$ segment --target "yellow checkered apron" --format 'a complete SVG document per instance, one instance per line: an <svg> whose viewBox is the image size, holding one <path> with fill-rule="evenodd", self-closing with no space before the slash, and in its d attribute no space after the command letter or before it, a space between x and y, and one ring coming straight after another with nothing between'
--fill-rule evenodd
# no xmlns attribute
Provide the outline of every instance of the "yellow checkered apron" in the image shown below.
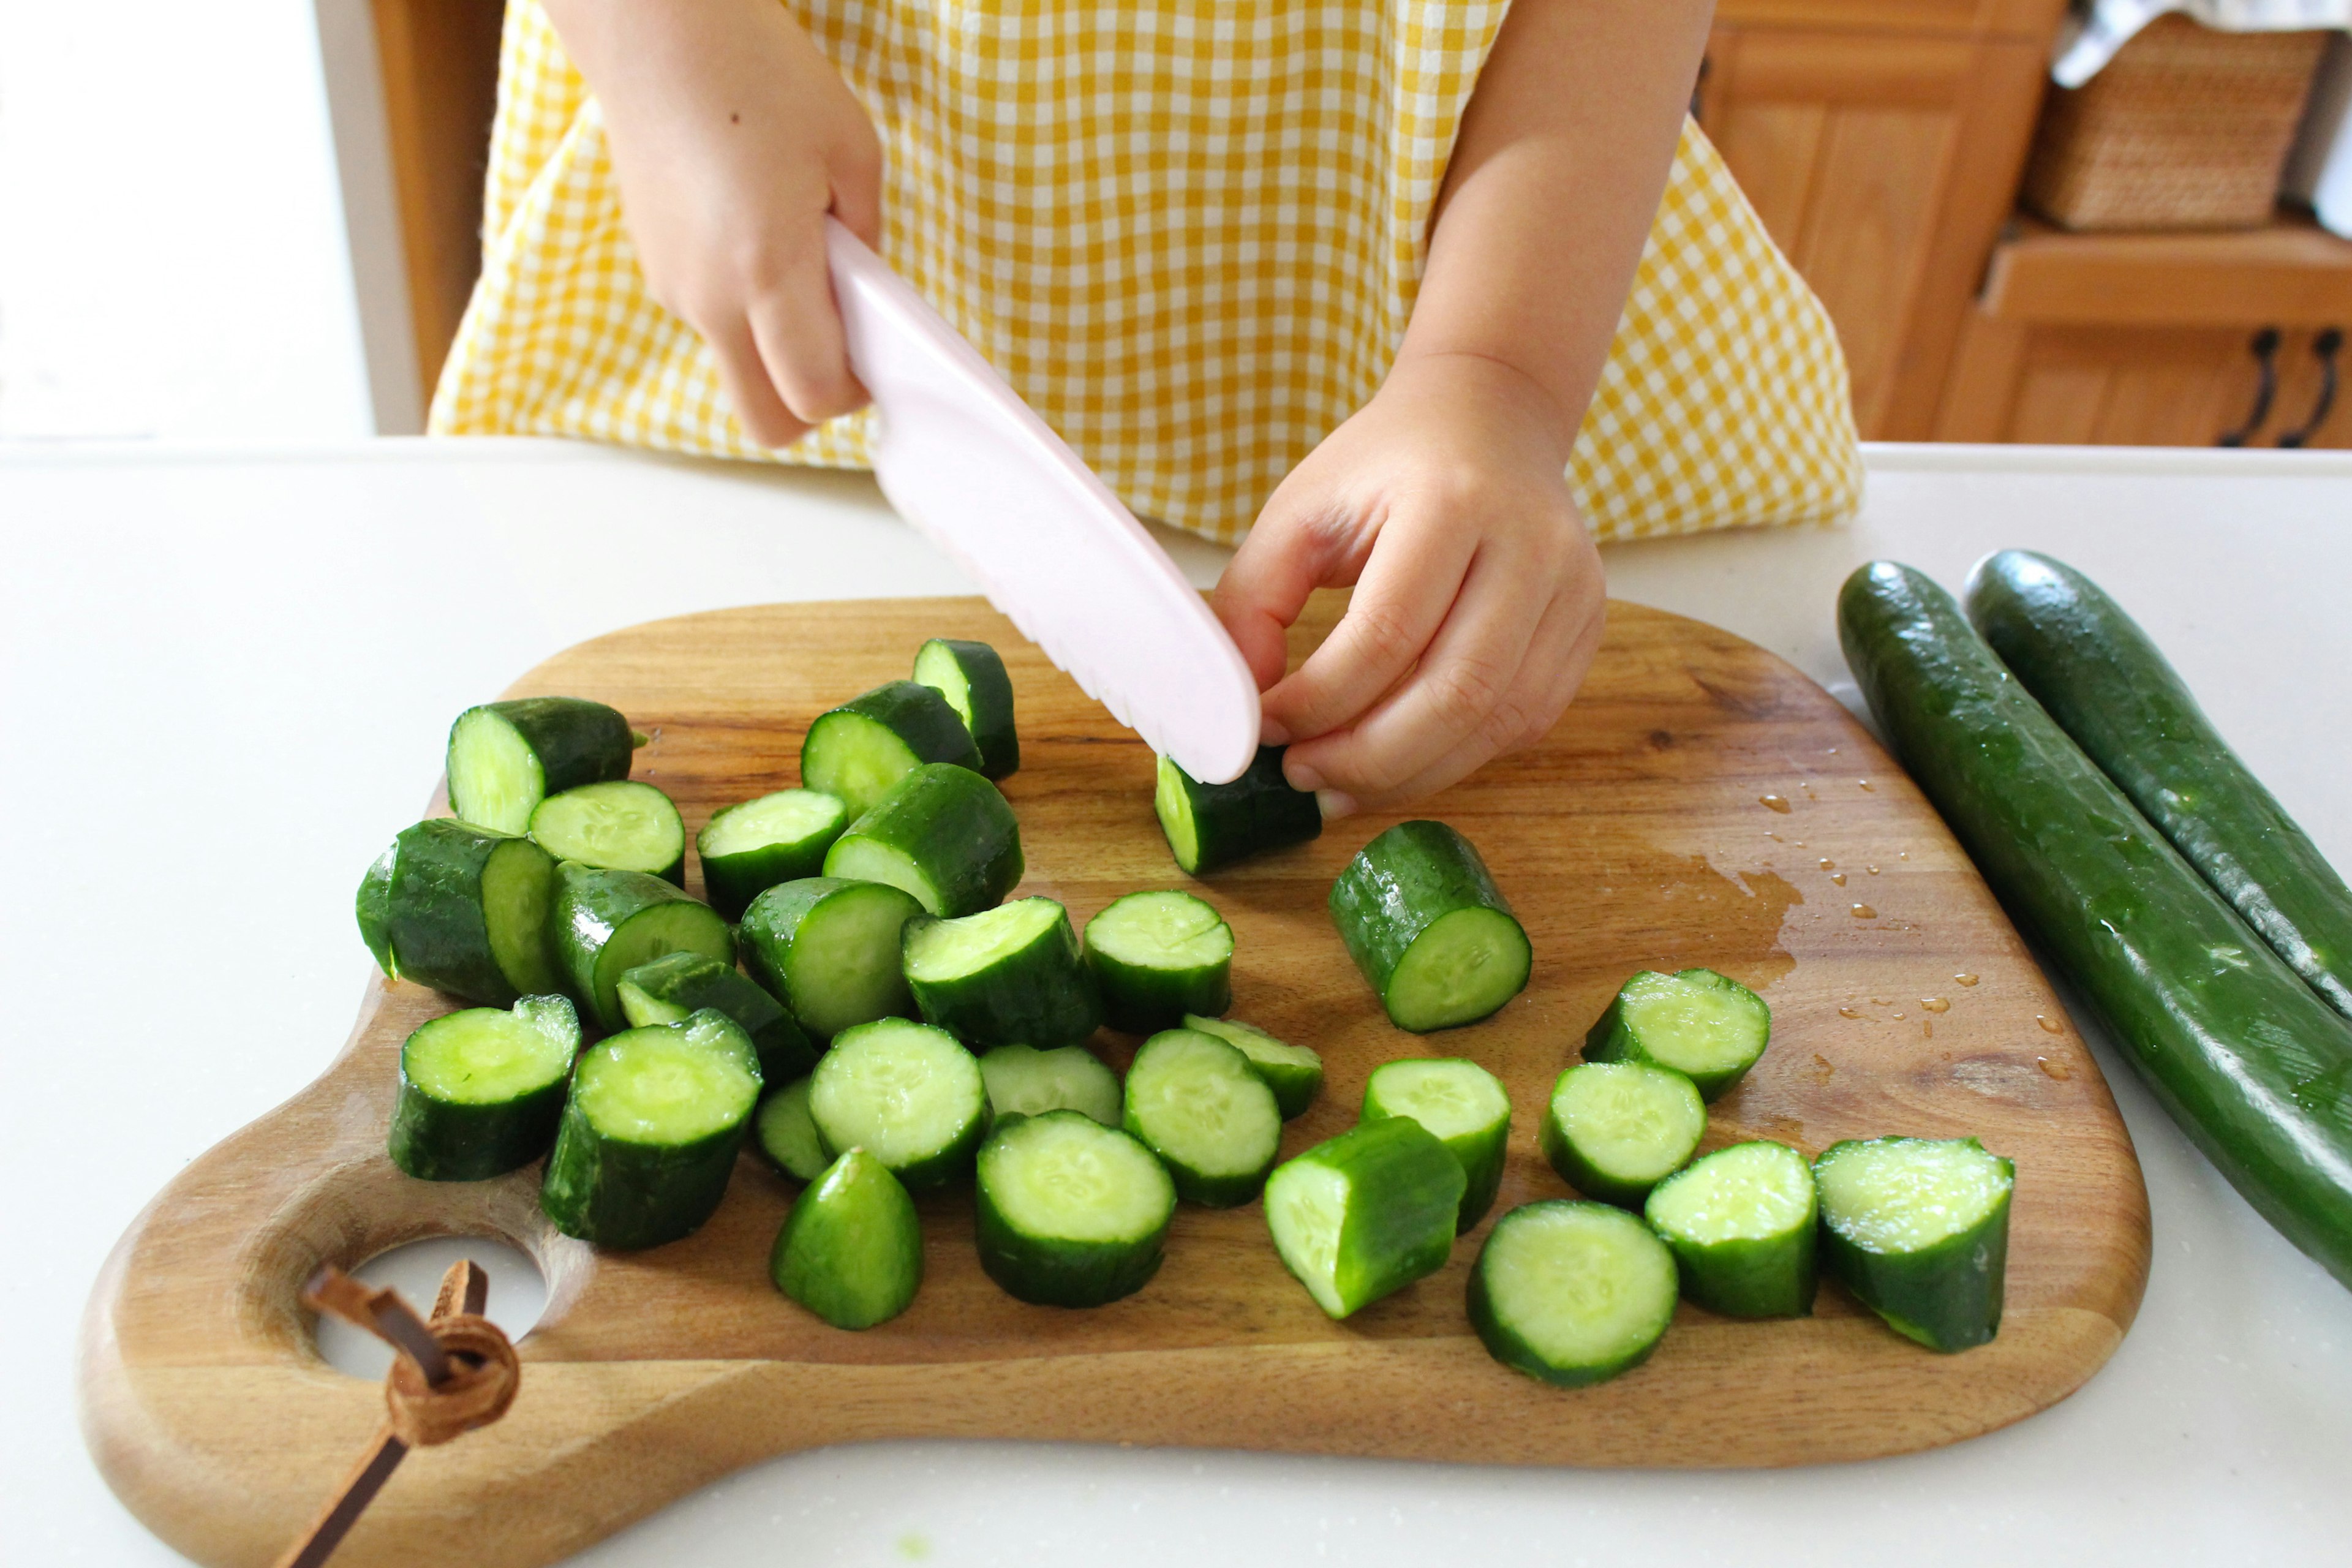
<svg viewBox="0 0 2352 1568"><path fill-rule="evenodd" d="M1427 220L1460 119L1508 2L1255 0L789 0L875 121L886 154L884 254L1136 510L1223 542L1237 540L1288 469L1375 392L1402 340L1424 259ZM1574 449L1569 478L1586 516L1603 539L1745 524L1832 521L1853 510L1862 484L1844 366L1827 315L1772 243L1702 132L1687 125L1605 371ZM695 454L837 467L867 466L869 416L851 415L774 452L750 442L730 414L702 342L647 294L625 229L599 112L535 0L510 0L486 199L483 270L439 383L429 426L436 434L562 434Z"/></svg>

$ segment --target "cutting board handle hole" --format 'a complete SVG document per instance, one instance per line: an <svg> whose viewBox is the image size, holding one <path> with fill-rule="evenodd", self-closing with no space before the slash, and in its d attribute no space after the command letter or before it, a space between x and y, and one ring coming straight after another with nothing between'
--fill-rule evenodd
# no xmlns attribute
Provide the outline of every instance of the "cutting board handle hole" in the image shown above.
<svg viewBox="0 0 2352 1568"><path fill-rule="evenodd" d="M380 1253L350 1271L371 1287L392 1286L421 1312L429 1309L446 1270L462 1258L471 1258L488 1273L490 1287L485 1315L518 1342L542 1316L549 1290L537 1261L504 1238L442 1236L414 1241ZM370 1381L383 1380L394 1352L384 1342L330 1315L319 1317L314 1340L320 1357L340 1371Z"/></svg>

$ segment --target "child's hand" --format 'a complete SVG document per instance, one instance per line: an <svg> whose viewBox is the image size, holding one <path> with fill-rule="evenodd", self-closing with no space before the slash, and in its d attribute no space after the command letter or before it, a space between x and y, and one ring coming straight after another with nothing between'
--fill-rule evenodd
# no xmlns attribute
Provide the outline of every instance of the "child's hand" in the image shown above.
<svg viewBox="0 0 2352 1568"><path fill-rule="evenodd" d="M1451 355L1401 361L1372 401L1324 440L1276 491L1217 587L1213 604L1263 686L1265 742L1289 745L1285 772L1293 786L1319 792L1327 816L1399 802L1445 787L1495 755L1541 737L1567 706L1591 662L1601 631L1604 595L1601 565L1563 478L1567 456L1553 405L1523 374L1486 358ZM1322 647L1286 679L1285 633L1315 587L1356 584L1349 609Z"/></svg>
<svg viewBox="0 0 2352 1568"><path fill-rule="evenodd" d="M628 229L652 294L704 338L740 424L756 441L775 447L867 401L847 362L844 333L832 292L822 222L828 210L871 245L879 240L881 149L868 117L835 70L777 0L718 0L686 5L643 0L551 0L547 10L601 104Z"/></svg>

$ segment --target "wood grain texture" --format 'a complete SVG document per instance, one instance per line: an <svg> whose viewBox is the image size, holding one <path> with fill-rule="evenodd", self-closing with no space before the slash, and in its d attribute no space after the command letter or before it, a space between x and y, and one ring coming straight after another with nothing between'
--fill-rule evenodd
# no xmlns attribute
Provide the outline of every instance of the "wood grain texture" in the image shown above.
<svg viewBox="0 0 2352 1568"><path fill-rule="evenodd" d="M1323 907L1332 876L1390 816L1339 822L1318 841L1216 875L1203 889L1236 929L1235 1013L1325 1053L1325 1098L1285 1132L1288 1154L1350 1125L1370 1069L1400 1055L1465 1054L1503 1076L1517 1112L1499 1212L1567 1190L1537 1152L1534 1126L1550 1083L1622 978L1637 968L1711 965L1761 991L1775 1010L1774 1045L1743 1086L1713 1108L1707 1145L1772 1136L1812 1152L1849 1135L1975 1135L2018 1163L2007 1317L1992 1345L1945 1358L1902 1341L1831 1287L1811 1320L1739 1324L1686 1306L1650 1364L1590 1391L1552 1390L1493 1364L1466 1328L1462 1294L1484 1226L1442 1272L1339 1324L1328 1321L1278 1265L1258 1209L1179 1212L1160 1276L1129 1300L1080 1313L1015 1303L979 1271L966 1193L924 1198L927 1283L907 1315L862 1335L832 1331L776 1295L763 1269L789 1189L747 1157L718 1216L692 1238L641 1255L602 1255L551 1232L536 1211L536 1170L481 1184L425 1184L395 1173L383 1152L399 1041L450 1002L412 985L372 984L352 1038L314 1086L189 1165L123 1237L91 1297L80 1369L85 1432L116 1492L172 1546L209 1565L266 1563L307 1520L382 1414L382 1390L324 1365L296 1298L308 1272L435 1233L500 1236L536 1256L550 1283L546 1316L523 1342L520 1397L499 1426L413 1457L353 1533L338 1563L524 1568L577 1550L744 1464L817 1445L880 1437L997 1436L1549 1465L1759 1466L1838 1460L1921 1448L1993 1429L2063 1398L2111 1354L2137 1309L2149 1256L2147 1198L2126 1134L2096 1068L2013 930L1922 797L1841 707L1781 660L1698 622L1620 605L1585 694L1546 741L1423 804L1480 845L1536 944L1531 988L1488 1023L1423 1039L1394 1031L1349 963ZM1023 822L1030 892L1061 898L1080 922L1124 891L1181 884L1150 816L1151 756L977 599L804 605L720 612L629 629L559 655L513 688L610 700L654 735L636 773L673 793L696 827L718 806L793 782L800 737L822 708L903 671L925 636L982 637L1005 650L1019 698L1025 767L1005 787ZM1339 608L1323 598L1293 640L1303 655ZM1132 1041L1096 1042L1122 1064Z"/></svg>

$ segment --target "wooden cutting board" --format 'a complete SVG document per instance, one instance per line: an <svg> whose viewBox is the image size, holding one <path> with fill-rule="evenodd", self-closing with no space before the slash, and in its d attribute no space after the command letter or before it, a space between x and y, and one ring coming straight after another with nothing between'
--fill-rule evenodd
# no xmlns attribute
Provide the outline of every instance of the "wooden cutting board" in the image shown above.
<svg viewBox="0 0 2352 1568"><path fill-rule="evenodd" d="M296 1292L309 1272L437 1233L499 1236L536 1257L549 1283L546 1314L523 1342L521 1394L502 1424L410 1458L338 1555L338 1564L539 1565L579 1549L739 1467L783 1452L868 1438L985 1436L1543 1465L1776 1466L1927 1448L2003 1426L2063 1398L2113 1352L2141 1300L2150 1247L2146 1194L2126 1133L2096 1068L2020 940L1931 808L1859 724L1793 668L1729 634L1664 613L1616 604L1585 692L1547 740L1421 805L1477 843L1534 940L1534 983L1488 1023L1422 1039L1392 1029L1347 957L1323 906L1333 876L1392 816L1339 821L1318 841L1217 874L1202 888L1236 931L1235 1014L1324 1053L1325 1096L1285 1133L1286 1156L1349 1127L1370 1068L1401 1055L1465 1054L1501 1075L1516 1106L1509 1165L1496 1210L1569 1191L1538 1153L1535 1128L1549 1086L1619 983L1635 969L1710 965L1760 991L1774 1010L1772 1047L1742 1087L1712 1108L1707 1147L1766 1136L1813 1152L1847 1136L1974 1134L2017 1163L2006 1318L1993 1344L1942 1357L1897 1338L1832 1285L1807 1321L1738 1323L1685 1305L1655 1358L1622 1380L1576 1393L1542 1386L1490 1362L1465 1321L1465 1276L1487 1227L1465 1237L1447 1269L1339 1324L1327 1320L1277 1263L1259 1208L1178 1214L1161 1274L1137 1297L1091 1312L1024 1306L978 1269L965 1192L924 1199L927 1282L905 1316L865 1334L832 1331L775 1293L764 1268L790 1188L747 1155L719 1215L695 1237L640 1255L601 1255L549 1229L535 1207L537 1168L484 1184L425 1184L398 1174L383 1153L400 1041L451 1002L411 984L372 984L348 1044L312 1087L192 1163L129 1229L95 1287L81 1364L85 1430L102 1470L127 1505L173 1546L206 1564L267 1563L308 1519L382 1416L382 1391L321 1363ZM1023 823L1029 892L1059 898L1080 923L1121 892L1181 884L1151 816L1152 756L978 599L777 605L635 626L569 650L528 674L509 695L562 692L611 701L655 736L635 764L699 826L719 806L794 783L801 736L825 706L904 672L926 636L983 637L1005 651L1018 695L1024 766L1004 787ZM1293 639L1294 659L1319 640L1343 603L1319 599ZM1134 1042L1102 1035L1096 1043L1121 1067Z"/></svg>

